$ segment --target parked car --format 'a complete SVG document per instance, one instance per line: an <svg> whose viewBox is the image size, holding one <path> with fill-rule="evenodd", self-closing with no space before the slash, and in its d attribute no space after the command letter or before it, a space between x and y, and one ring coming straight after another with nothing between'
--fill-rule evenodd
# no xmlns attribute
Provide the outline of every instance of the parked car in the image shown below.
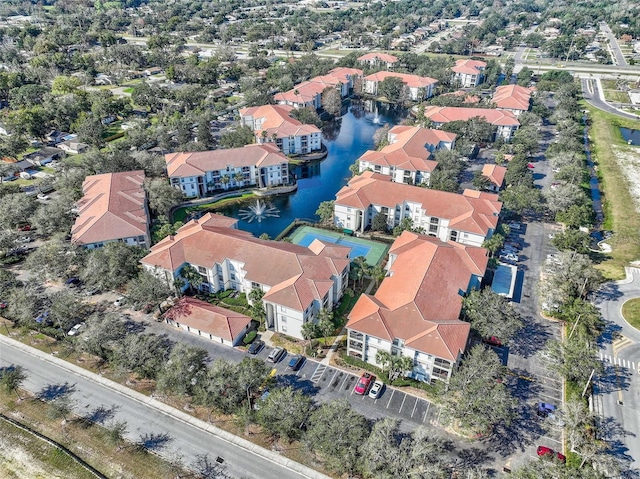
<svg viewBox="0 0 640 479"><path fill-rule="evenodd" d="M76 287L81 284L81 282L80 278L76 277L71 277L65 281L65 286L72 287Z"/></svg>
<svg viewBox="0 0 640 479"><path fill-rule="evenodd" d="M20 231L31 231L32 229L31 225L29 224L20 224L17 229Z"/></svg>
<svg viewBox="0 0 640 479"><path fill-rule="evenodd" d="M102 293L101 292L100 289L99 289L95 287L88 287L90 288L86 288L83 293L86 296L91 296Z"/></svg>
<svg viewBox="0 0 640 479"><path fill-rule="evenodd" d="M380 395L382 392L384 385L383 381L377 380L376 380L371 388L369 392L369 397L373 399L377 399Z"/></svg>
<svg viewBox="0 0 640 479"><path fill-rule="evenodd" d="M261 340L257 339L251 343L251 344L247 350L248 353L254 355L258 354L264 347L265 346L265 342Z"/></svg>
<svg viewBox="0 0 640 479"><path fill-rule="evenodd" d="M116 299L113 304L115 307L119 307L123 305L125 301L125 299L124 297L120 297Z"/></svg>
<svg viewBox="0 0 640 479"><path fill-rule="evenodd" d="M505 260L509 262L517 262L519 259L518 255L511 253L504 253L506 254L502 254L498 257L502 260Z"/></svg>
<svg viewBox="0 0 640 479"><path fill-rule="evenodd" d="M535 167L536 166L532 163L528 163L527 166L528 169L534 169Z"/></svg>
<svg viewBox="0 0 640 479"><path fill-rule="evenodd" d="M49 200L50 197L48 195L40 193L41 194L37 194L37 199L42 200Z"/></svg>
<svg viewBox="0 0 640 479"><path fill-rule="evenodd" d="M8 307L8 303L5 301L0 301L0 309L4 309Z"/></svg>
<svg viewBox="0 0 640 479"><path fill-rule="evenodd" d="M15 239L15 243L29 243L34 241L32 237L28 236L21 236Z"/></svg>
<svg viewBox="0 0 640 479"><path fill-rule="evenodd" d="M511 222L506 225L512 230L520 230L522 225L518 222Z"/></svg>
<svg viewBox="0 0 640 479"><path fill-rule="evenodd" d="M268 361L273 363L277 363L281 360L286 356L287 352L284 348L280 347L277 347L272 350L267 359Z"/></svg>
<svg viewBox="0 0 640 479"><path fill-rule="evenodd" d="M297 354L299 355L294 355L291 359L288 364L288 368L289 368L294 371L295 371L299 370L302 365L303 365L305 361L305 357L302 355Z"/></svg>
<svg viewBox="0 0 640 479"><path fill-rule="evenodd" d="M360 395L364 395L368 393L371 386L375 381L376 377L367 372L365 372L360 378L356 384L354 388L354 392Z"/></svg>
<svg viewBox="0 0 640 479"><path fill-rule="evenodd" d="M559 460L564 463L566 462L566 457L562 454L559 452L557 452L550 448L546 446L538 446L537 450L537 454L539 457L543 457L556 456L558 460Z"/></svg>
<svg viewBox="0 0 640 479"><path fill-rule="evenodd" d="M85 326L85 324L86 323L82 322L75 325L69 330L68 334L69 336L73 336L78 335Z"/></svg>
<svg viewBox="0 0 640 479"><path fill-rule="evenodd" d="M41 313L35 318L35 322L39 324L41 324L50 325L54 323L49 319L49 311L45 311Z"/></svg>
<svg viewBox="0 0 640 479"><path fill-rule="evenodd" d="M554 418L555 416L556 406L548 403L541 402L537 404L537 412L536 410L537 415L541 417L545 417Z"/></svg>
<svg viewBox="0 0 640 479"><path fill-rule="evenodd" d="M492 346L494 346L498 347L502 346L500 339L495 336L491 336L491 337L484 339L483 342Z"/></svg>

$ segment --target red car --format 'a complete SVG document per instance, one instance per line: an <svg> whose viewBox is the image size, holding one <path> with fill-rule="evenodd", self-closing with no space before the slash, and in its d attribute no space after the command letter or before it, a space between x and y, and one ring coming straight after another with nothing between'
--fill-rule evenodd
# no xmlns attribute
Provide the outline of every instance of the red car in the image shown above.
<svg viewBox="0 0 640 479"><path fill-rule="evenodd" d="M370 388L374 382L376 378L366 371L360 378L354 388L354 391L356 394L363 395L367 394Z"/></svg>
<svg viewBox="0 0 640 479"><path fill-rule="evenodd" d="M487 344L492 346L499 347L502 345L500 340L495 336L491 336L491 337L484 339L483 342Z"/></svg>
<svg viewBox="0 0 640 479"><path fill-rule="evenodd" d="M527 166L527 168L532 169L536 168L534 167L536 166L532 163L528 163Z"/></svg>
<svg viewBox="0 0 640 479"><path fill-rule="evenodd" d="M548 447L544 446L538 446L537 451L537 455L541 457L554 456L554 454L557 458L557 459L564 463L566 462L566 457L562 454L560 452L556 452L552 449Z"/></svg>
<svg viewBox="0 0 640 479"><path fill-rule="evenodd" d="M30 224L23 224L17 227L19 228L16 228L20 231L31 231L32 228Z"/></svg>

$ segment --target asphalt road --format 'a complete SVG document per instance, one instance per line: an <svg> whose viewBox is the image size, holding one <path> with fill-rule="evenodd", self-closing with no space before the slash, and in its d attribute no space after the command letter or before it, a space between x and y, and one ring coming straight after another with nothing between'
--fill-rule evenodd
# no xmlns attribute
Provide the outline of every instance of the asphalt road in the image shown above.
<svg viewBox="0 0 640 479"><path fill-rule="evenodd" d="M610 50L613 55L616 65L623 66L627 66L627 63L621 50L618 43L616 38L607 24L603 22L600 25L600 29L604 32L607 37L609 41L609 46Z"/></svg>
<svg viewBox="0 0 640 479"><path fill-rule="evenodd" d="M638 116L621 111L615 108L604 100L600 88L599 82L593 79L585 78L581 78L581 81L583 96L588 103L597 108L627 119L638 120Z"/></svg>
<svg viewBox="0 0 640 479"><path fill-rule="evenodd" d="M625 321L621 313L622 305L629 299L640 296L640 268L627 268L627 281L605 283L594 296L595 304L599 306L603 317L607 323L607 327L600 341L600 355L604 368L604 373L595 380L596 397L596 409L601 417L601 426L617 457L630 464L634 468L640 467L640 396L640 332Z"/></svg>
<svg viewBox="0 0 640 479"><path fill-rule="evenodd" d="M35 357L3 342L0 357L0 367L6 367L16 363L26 368L27 378L24 384L25 389L37 393L47 386L69 384L74 386L72 397L76 402L76 412L82 416L101 406L114 411L113 420L126 421L128 429L127 436L131 441L139 441L143 435L151 435L156 438L159 445L157 452L168 458L182 457L183 462L188 465L193 463L199 455L208 455L212 459L219 457L223 458L227 473L232 477L262 479L266 477L298 479L305 476L224 440L193 425L153 408L148 405L61 367L51 362Z"/></svg>

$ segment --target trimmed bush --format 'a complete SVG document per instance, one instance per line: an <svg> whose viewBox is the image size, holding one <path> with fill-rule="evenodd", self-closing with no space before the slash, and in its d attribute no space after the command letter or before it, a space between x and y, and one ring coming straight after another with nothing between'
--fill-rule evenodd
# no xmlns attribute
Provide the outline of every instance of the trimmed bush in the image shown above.
<svg viewBox="0 0 640 479"><path fill-rule="evenodd" d="M257 335L257 332L254 330L250 330L245 336L243 340L243 344L247 345L254 341Z"/></svg>

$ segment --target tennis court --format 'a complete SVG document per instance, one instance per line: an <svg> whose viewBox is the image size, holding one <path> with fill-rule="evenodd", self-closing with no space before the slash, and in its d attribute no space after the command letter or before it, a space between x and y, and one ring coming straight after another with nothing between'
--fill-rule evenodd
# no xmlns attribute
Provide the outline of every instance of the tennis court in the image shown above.
<svg viewBox="0 0 640 479"><path fill-rule="evenodd" d="M290 236L293 243L299 245L308 246L316 239L328 243L332 243L351 248L350 259L353 260L360 256L364 256L368 265L375 265L380 262L386 253L388 246L386 244L349 236L335 232L307 226L303 226L293 231Z"/></svg>

